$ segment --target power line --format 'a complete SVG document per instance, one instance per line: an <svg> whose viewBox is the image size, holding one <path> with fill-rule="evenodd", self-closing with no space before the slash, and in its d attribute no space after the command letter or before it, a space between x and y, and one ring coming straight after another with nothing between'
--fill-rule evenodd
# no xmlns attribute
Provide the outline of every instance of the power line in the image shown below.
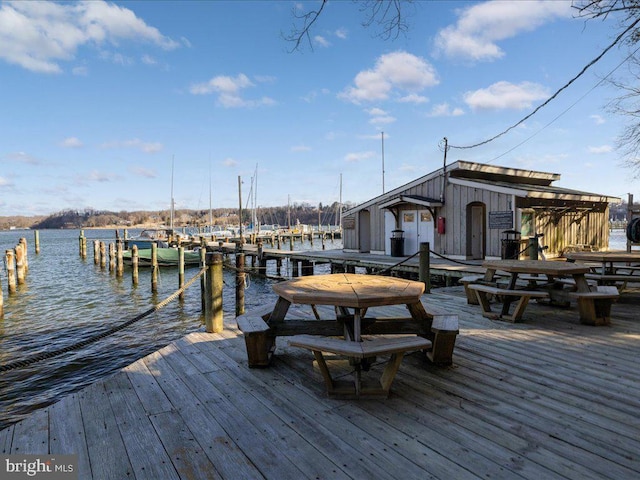
<svg viewBox="0 0 640 480"><path fill-rule="evenodd" d="M459 146L449 145L449 148L462 149L469 149L484 145L493 141L509 132L529 119L554 99L563 91L571 85L579 78L592 66L596 63L612 48L631 30L640 22L640 18L638 18L619 35L617 36L615 40L596 57L592 60L576 75L558 90L550 97L522 119L502 132L484 141L468 146Z"/></svg>
<svg viewBox="0 0 640 480"><path fill-rule="evenodd" d="M640 50L640 47L635 50L623 60L613 69L590 89L586 92L573 103L540 129L527 138L505 152L495 157L486 163L491 163L500 158L508 154L533 138L556 121L563 116L606 80L617 70Z"/></svg>

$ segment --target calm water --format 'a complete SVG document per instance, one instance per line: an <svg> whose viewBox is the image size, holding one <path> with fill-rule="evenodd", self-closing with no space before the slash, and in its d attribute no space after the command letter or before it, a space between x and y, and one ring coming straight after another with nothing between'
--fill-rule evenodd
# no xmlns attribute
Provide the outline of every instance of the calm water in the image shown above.
<svg viewBox="0 0 640 480"><path fill-rule="evenodd" d="M105 331L144 312L173 293L178 287L177 269L160 269L158 294L150 292L150 274L147 268L140 270L138 287L132 287L130 270L125 267L124 276L120 278L93 263L93 239L114 242L115 230L86 230L88 254L84 261L78 255L78 230L43 230L39 232L41 251L37 256L34 252L34 231L0 231L0 252L14 248L21 237L27 238L29 269L25 284L20 286L17 294L8 295L5 265L0 268L0 282L4 297L4 318L0 320L0 364L4 365L71 345ZM173 301L166 307L117 333L78 350L35 363L30 366L0 373L0 428L4 428L31 411L49 404L64 395L77 390L115 371L193 331L204 331L201 309L200 284L198 280L185 293L184 301ZM272 281L251 276L245 295L246 309L275 300L271 289ZM235 308L234 273L224 270L223 308L226 322L233 320ZM299 251L313 249L308 242L302 245L298 242L294 248ZM327 241L326 249L341 248L341 243ZM186 270L187 281L198 272L197 267ZM317 240L313 248L322 248Z"/></svg>

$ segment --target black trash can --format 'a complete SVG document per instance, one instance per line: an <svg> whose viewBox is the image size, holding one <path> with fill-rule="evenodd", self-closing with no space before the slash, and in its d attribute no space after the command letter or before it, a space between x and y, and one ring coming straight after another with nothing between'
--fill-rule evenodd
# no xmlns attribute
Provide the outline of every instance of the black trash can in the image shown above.
<svg viewBox="0 0 640 480"><path fill-rule="evenodd" d="M502 232L503 236L501 241L502 245L501 256L502 259L518 259L520 251L520 240L521 236L520 232L513 230L507 230Z"/></svg>
<svg viewBox="0 0 640 480"><path fill-rule="evenodd" d="M390 248L392 257L399 257L404 256L404 231L397 229L392 231L392 236L390 240L391 242Z"/></svg>

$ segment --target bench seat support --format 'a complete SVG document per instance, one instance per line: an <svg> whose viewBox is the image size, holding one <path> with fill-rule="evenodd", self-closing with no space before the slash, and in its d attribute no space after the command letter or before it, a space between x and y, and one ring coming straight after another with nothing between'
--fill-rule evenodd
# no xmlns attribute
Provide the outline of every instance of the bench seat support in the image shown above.
<svg viewBox="0 0 640 480"><path fill-rule="evenodd" d="M511 290L480 284L471 284L467 287L475 292L479 303L481 307L483 316L488 318L506 320L514 323L520 321L526 307L530 298L549 298L549 293L545 291L529 290ZM493 295L507 297L517 297L518 299L512 314L500 314L492 311L489 299L489 295Z"/></svg>
<svg viewBox="0 0 640 480"><path fill-rule="evenodd" d="M344 398L354 398L388 396L391 385L398 371L405 353L409 351L428 349L432 342L418 336L406 337L378 338L356 342L335 338L310 335L297 335L289 338L289 345L307 349L312 351L324 380L329 395ZM334 379L330 373L323 351L352 358L355 367L353 383ZM361 361L380 355L390 355L390 357L378 382L370 384L363 382L361 368Z"/></svg>
<svg viewBox="0 0 640 480"><path fill-rule="evenodd" d="M248 359L248 364L250 368L261 367L267 367L270 363L274 351L276 347L275 336L270 332L270 328L263 316L269 317L271 310L265 308L264 311L253 311L237 317L236 320L238 328L242 331L244 336Z"/></svg>
<svg viewBox="0 0 640 480"><path fill-rule="evenodd" d="M616 286L598 286L596 291L586 292L571 292L570 295L577 300L581 324L598 326L599 325L606 325L610 324L610 316L612 303L620 297Z"/></svg>

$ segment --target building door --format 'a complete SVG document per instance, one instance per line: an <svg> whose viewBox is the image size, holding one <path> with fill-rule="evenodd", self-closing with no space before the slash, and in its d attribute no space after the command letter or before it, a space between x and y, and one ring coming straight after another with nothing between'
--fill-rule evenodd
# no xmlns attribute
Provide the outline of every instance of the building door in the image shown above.
<svg viewBox="0 0 640 480"><path fill-rule="evenodd" d="M391 241L392 231L396 229L395 217L391 211L385 209L384 216L384 235L385 255L391 255Z"/></svg>
<svg viewBox="0 0 640 480"><path fill-rule="evenodd" d="M359 253L369 253L371 248L371 236L370 213L368 210L363 210L359 212L359 223L358 221L359 229Z"/></svg>
<svg viewBox="0 0 640 480"><path fill-rule="evenodd" d="M434 244L435 238L434 233L434 222L432 214L427 210L418 210L418 236L417 240L418 244L417 247L420 248L420 244L426 242L430 243L430 249L433 250L435 245Z"/></svg>
<svg viewBox="0 0 640 480"><path fill-rule="evenodd" d="M484 259L485 255L485 206L481 203L472 203L467 206L467 257L471 259Z"/></svg>
<svg viewBox="0 0 640 480"><path fill-rule="evenodd" d="M404 232L404 254L408 256L415 254L418 249L418 216L416 210L407 210L401 212L401 228Z"/></svg>

